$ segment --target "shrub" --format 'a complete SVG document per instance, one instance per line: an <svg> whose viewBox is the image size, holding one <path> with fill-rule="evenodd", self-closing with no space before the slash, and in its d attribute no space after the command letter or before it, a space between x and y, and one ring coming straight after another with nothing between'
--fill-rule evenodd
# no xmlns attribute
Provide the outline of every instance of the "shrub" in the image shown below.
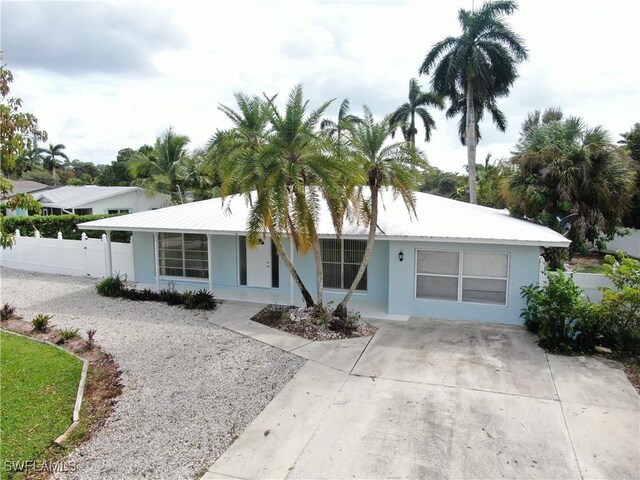
<svg viewBox="0 0 640 480"><path fill-rule="evenodd" d="M79 330L78 328L71 329L70 327L69 329L64 329L60 331L61 342L64 343L78 336Z"/></svg>
<svg viewBox="0 0 640 480"><path fill-rule="evenodd" d="M94 340L95 335L97 331L96 329L90 329L86 331L87 337L86 346L88 349L92 349L95 345Z"/></svg>
<svg viewBox="0 0 640 480"><path fill-rule="evenodd" d="M118 273L116 276L111 276L106 278L99 282L96 286L97 293L103 296L112 297L117 297L124 296L125 290L129 290L125 288L125 282Z"/></svg>
<svg viewBox="0 0 640 480"><path fill-rule="evenodd" d="M81 223L113 216L114 215L51 215L47 216L35 215L29 216L15 216L4 218L2 224L2 229L5 233L10 234L14 233L18 228L23 236L33 236L35 231L38 230L43 238L57 238L58 231L62 233L64 239L80 240L83 230L78 229L77 225ZM112 241L129 243L131 236L131 232L112 232ZM103 231L92 231L88 230L84 232L89 238L101 238Z"/></svg>
<svg viewBox="0 0 640 480"><path fill-rule="evenodd" d="M190 291L186 291L181 294L182 303L185 309L189 309L212 310L216 308L217 303L213 295L207 289L200 289L196 292Z"/></svg>
<svg viewBox="0 0 640 480"><path fill-rule="evenodd" d="M44 333L48 331L49 326L49 322L53 316L50 315L42 314L38 314L33 318L32 323L34 331Z"/></svg>
<svg viewBox="0 0 640 480"><path fill-rule="evenodd" d="M521 315L528 330L538 334L540 345L551 351L567 351L582 343L582 338L578 343L578 338L583 334L581 327L592 327L591 310L582 296L582 290L575 283L572 276L567 277L561 272L548 272L548 282L547 286L530 285L522 288L522 295L526 301L526 307L521 311ZM596 332L590 331L588 336L597 336Z"/></svg>
<svg viewBox="0 0 640 480"><path fill-rule="evenodd" d="M596 308L598 313L606 324L612 346L618 349L620 353L628 353L633 354L640 353L640 261L630 258L621 251L617 252L618 259L610 255L605 256L605 274L617 289L603 288L603 300Z"/></svg>
<svg viewBox="0 0 640 480"><path fill-rule="evenodd" d="M161 301L166 303L171 306L177 305L181 305L183 303L183 299L182 295L173 288L169 287L170 288L160 290L158 293Z"/></svg>
<svg viewBox="0 0 640 480"><path fill-rule="evenodd" d="M8 303L4 303L4 304L0 310L0 321L5 321L9 320L15 315L16 307Z"/></svg>

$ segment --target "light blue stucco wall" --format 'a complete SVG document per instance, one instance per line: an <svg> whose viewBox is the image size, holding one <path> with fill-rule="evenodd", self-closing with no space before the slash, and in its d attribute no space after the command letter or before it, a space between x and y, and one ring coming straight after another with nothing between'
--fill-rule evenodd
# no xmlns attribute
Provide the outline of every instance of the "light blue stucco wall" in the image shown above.
<svg viewBox="0 0 640 480"><path fill-rule="evenodd" d="M491 322L521 324L520 311L524 304L520 296L520 286L538 282L539 247L421 242L389 241L378 240L375 245L368 269L368 292L355 293L349 306L365 314L369 311L403 315ZM506 306L415 299L415 252L417 248L437 250L503 252L509 254L509 279ZM280 283L278 288L255 288L238 285L238 260L237 235L212 235L209 239L213 265L213 291L220 298L228 298L260 302L291 303L291 293L295 304L304 304L298 288L294 285L283 262L279 261ZM153 285L155 281L153 234L135 232L134 237L134 265L137 282ZM314 258L312 252L303 256L294 253L294 262L300 276L313 296L316 290ZM178 289L208 288L208 281L173 281ZM325 302L339 302L344 295L343 291L325 290ZM401 250L404 255L403 263L398 260L398 254ZM284 248L289 251L288 241L284 239ZM166 286L169 282L162 279L161 286Z"/></svg>
<svg viewBox="0 0 640 480"><path fill-rule="evenodd" d="M404 242L392 241L389 246L389 311L396 314L405 314L426 317L517 324L521 324L520 311L525 305L520 296L520 286L538 282L539 247L517 246L423 242ZM507 291L507 305L496 305L415 299L415 253L417 249L465 251L470 252L497 252L509 254L509 279ZM398 259L398 254L401 250L405 256L401 263Z"/></svg>

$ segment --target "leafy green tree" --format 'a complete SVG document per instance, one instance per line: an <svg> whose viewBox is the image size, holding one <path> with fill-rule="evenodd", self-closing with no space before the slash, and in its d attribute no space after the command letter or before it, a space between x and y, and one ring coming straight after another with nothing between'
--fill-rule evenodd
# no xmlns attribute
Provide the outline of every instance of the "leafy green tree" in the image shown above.
<svg viewBox="0 0 640 480"><path fill-rule="evenodd" d="M420 191L452 199L468 201L468 176L450 172L446 172L434 166L429 166L425 168L424 181L420 187Z"/></svg>
<svg viewBox="0 0 640 480"><path fill-rule="evenodd" d="M361 204L357 210L365 213L365 220L369 227L367 242L361 264L349 289L333 314L344 319L347 315L347 305L361 280L368 265L373 249L378 222L379 204L379 197L385 188L389 188L403 200L410 212L416 215L414 192L422 178L422 169L426 168L426 162L409 142L388 143L396 126L388 117L379 122L375 122L371 111L365 106L364 122L349 127L349 142L351 159L359 171L359 176L365 179L368 195L358 195Z"/></svg>
<svg viewBox="0 0 640 480"><path fill-rule="evenodd" d="M444 103L441 97L433 92L423 92L416 79L411 79L409 83L409 88L408 101L397 108L390 116L389 121L393 127L392 136L395 134L395 129L400 128L406 141L409 141L415 147L416 136L418 132L416 122L416 116L420 118L425 131L425 141L430 142L432 131L436 129L435 121L426 107L434 107L440 110L444 109Z"/></svg>
<svg viewBox="0 0 640 480"><path fill-rule="evenodd" d="M115 161L112 161L110 165L98 165L98 174L95 181L96 184L102 186L128 186L132 184L133 180L130 174L128 165L130 160L137 154L150 154L154 148L148 145L144 145L137 150L129 148L125 148L118 151Z"/></svg>
<svg viewBox="0 0 640 480"><path fill-rule="evenodd" d="M464 138L466 143L469 178L469 195L471 203L477 203L476 154L478 135L478 123L484 109L488 109L496 120L497 107L495 103L495 99L507 95L517 76L516 64L527 59L528 55L522 39L506 24L504 17L517 10L516 2L508 0L499 0L486 3L477 10L460 10L457 16L463 33L457 37L448 37L434 45L425 58L419 70L420 74L433 74L431 83L434 91L451 101L450 113L464 111L465 122ZM461 103L464 98L464 110Z"/></svg>
<svg viewBox="0 0 640 480"><path fill-rule="evenodd" d="M500 209L506 208L506 204L502 190L502 185L511 174L513 170L513 166L506 160L501 160L494 162L490 162L491 154L486 157L484 165L477 165L478 187L478 204L484 206Z"/></svg>
<svg viewBox="0 0 640 480"><path fill-rule="evenodd" d="M184 203L184 194L178 174L181 165L190 156L187 147L190 141L189 137L178 134L170 127L157 139L152 151L143 153L139 152L131 157L128 163L129 172L133 179L151 195L162 194L170 195L173 203Z"/></svg>
<svg viewBox="0 0 640 480"><path fill-rule="evenodd" d="M6 174L12 173L15 168L16 160L25 150L29 150L35 147L38 140L47 141L47 133L39 127L37 118L33 114L22 112L22 99L15 97L9 97L10 85L13 81L13 73L4 65L0 65L0 170Z"/></svg>
<svg viewBox="0 0 640 480"><path fill-rule="evenodd" d="M623 222L624 226L632 228L640 229L640 123L636 123L630 131L625 133L621 134L622 139L618 141L627 151L630 157L634 163L637 174L635 192L631 207L628 214L624 217Z"/></svg>
<svg viewBox="0 0 640 480"><path fill-rule="evenodd" d="M635 185L635 173L632 163L624 149L612 143L609 134L600 126L589 128L578 118L570 118L526 128L522 133L518 148L511 160L514 170L503 185L506 203L512 214L530 219L561 232L565 229L559 220L571 214L577 214L577 219L572 223L569 236L572 241L569 254L582 250L586 241L597 243L603 235L610 238L621 225L621 219L630 207ZM546 249L544 255L551 268L560 268L563 260L559 249Z"/></svg>
<svg viewBox="0 0 640 480"><path fill-rule="evenodd" d="M64 144L49 144L49 147L45 149L42 149L43 160L44 166L50 170L52 174L53 186L57 185L57 177L56 168L62 165L61 159L69 160L67 155L62 151L66 148Z"/></svg>

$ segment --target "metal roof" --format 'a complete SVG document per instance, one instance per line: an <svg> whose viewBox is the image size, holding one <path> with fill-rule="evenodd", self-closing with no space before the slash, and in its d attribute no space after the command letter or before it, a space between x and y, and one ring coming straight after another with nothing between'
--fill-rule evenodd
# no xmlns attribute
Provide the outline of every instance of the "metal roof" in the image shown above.
<svg viewBox="0 0 640 480"><path fill-rule="evenodd" d="M453 242L567 247L571 242L551 229L528 221L511 217L508 211L479 206L420 192L415 192L417 219L411 216L401 198L394 198L392 191L384 191L381 195L377 237L383 239L444 241ZM234 234L246 232L250 207L244 197L236 195L224 199L218 198L88 222L79 225L80 229L139 231L154 232L158 231L171 232ZM336 236L328 209L324 204L319 218L318 231L320 236ZM344 220L343 237L362 237L368 234L367 226Z"/></svg>
<svg viewBox="0 0 640 480"><path fill-rule="evenodd" d="M21 193L30 193L41 190L49 188L46 184L40 183L35 181L25 180L10 180L9 178L8 182L12 185L13 189L9 195L12 196Z"/></svg>
<svg viewBox="0 0 640 480"><path fill-rule="evenodd" d="M102 186L63 186L61 187L41 192L33 196L44 206L58 208L74 208L85 205L98 200L136 191L144 191L139 187L116 187L110 186L106 187Z"/></svg>

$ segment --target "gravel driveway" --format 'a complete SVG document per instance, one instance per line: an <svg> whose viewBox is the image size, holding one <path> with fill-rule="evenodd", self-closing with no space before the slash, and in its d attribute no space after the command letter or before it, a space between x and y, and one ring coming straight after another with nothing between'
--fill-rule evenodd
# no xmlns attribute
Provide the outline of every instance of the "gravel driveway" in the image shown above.
<svg viewBox="0 0 640 480"><path fill-rule="evenodd" d="M122 372L123 393L106 425L87 443L74 452L69 459L76 462L78 469L71 478L91 479L102 478L193 478L201 475L259 413L303 365L305 360L216 326L208 321L213 313L189 311L152 302L138 302L100 297L95 292L95 279L33 273L2 268L1 273L2 301L17 305L19 314L29 318L37 313L54 314L52 323L61 327L78 327L83 332L90 328L97 328L96 339L108 353L112 353Z"/></svg>

